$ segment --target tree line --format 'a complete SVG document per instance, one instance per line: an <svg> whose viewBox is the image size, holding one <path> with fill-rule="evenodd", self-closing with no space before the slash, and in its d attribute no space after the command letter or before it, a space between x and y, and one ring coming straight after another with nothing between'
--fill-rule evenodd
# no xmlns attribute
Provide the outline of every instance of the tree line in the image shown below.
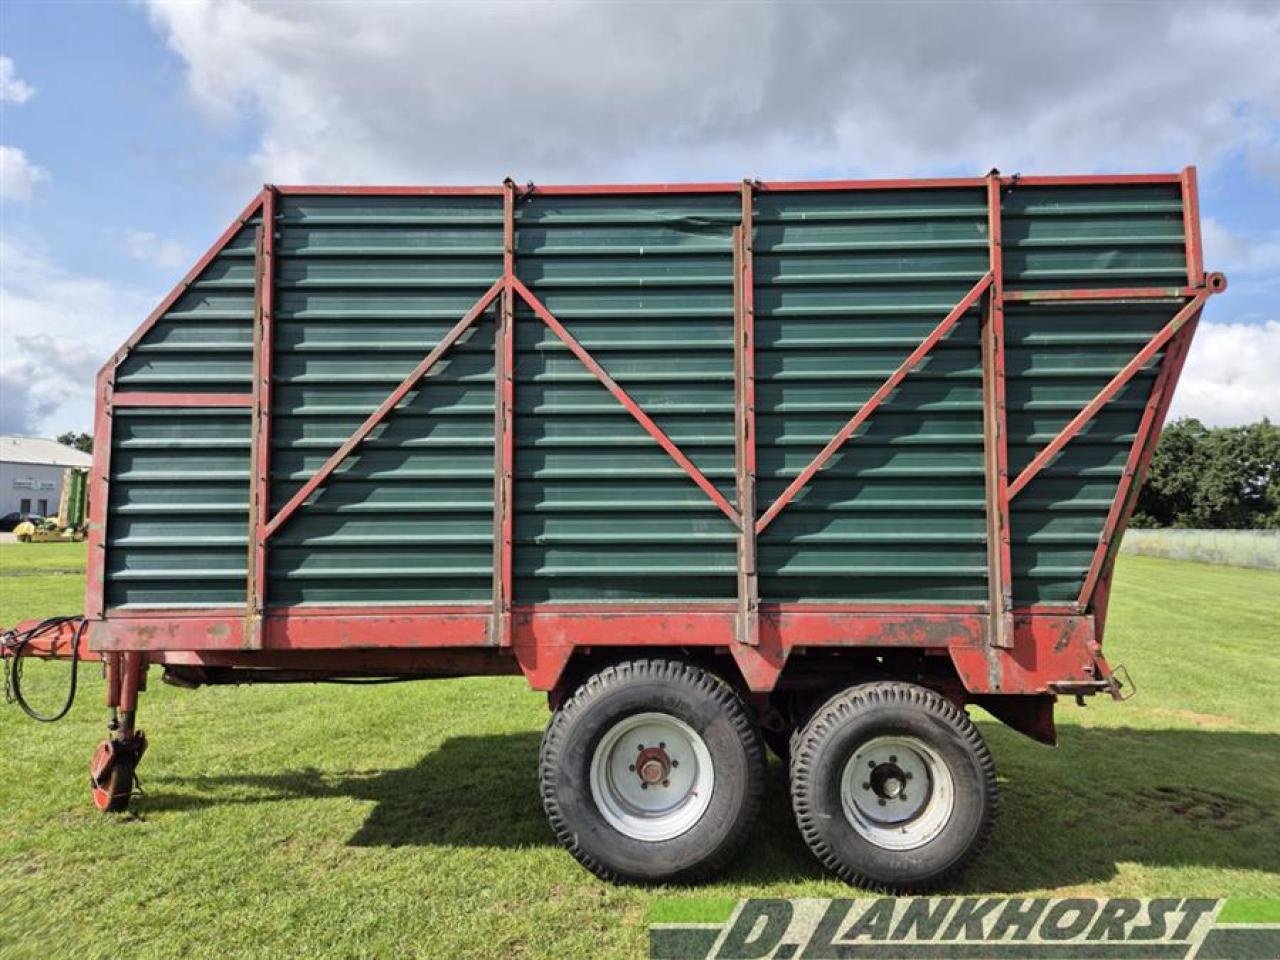
<svg viewBox="0 0 1280 960"><path fill-rule="evenodd" d="M1209 428L1195 418L1183 418L1169 423L1161 435L1145 485L1140 493L1131 525L1137 527L1169 527L1207 529L1280 529L1280 427L1265 419L1247 426Z"/></svg>
<svg viewBox="0 0 1280 960"><path fill-rule="evenodd" d="M92 453L93 441L92 435L88 433L69 431L61 434L56 437L56 442L80 451L86 453Z"/></svg>

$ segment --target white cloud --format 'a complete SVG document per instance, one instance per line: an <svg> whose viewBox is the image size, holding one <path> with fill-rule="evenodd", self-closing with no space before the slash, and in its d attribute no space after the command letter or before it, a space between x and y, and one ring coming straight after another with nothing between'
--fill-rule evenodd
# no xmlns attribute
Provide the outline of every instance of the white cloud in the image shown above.
<svg viewBox="0 0 1280 960"><path fill-rule="evenodd" d="M1202 239L1205 256L1205 262L1224 272L1231 278L1239 274L1253 279L1259 276L1273 285L1280 281L1280 230L1256 234L1245 234L1234 232L1210 216L1202 222Z"/></svg>
<svg viewBox="0 0 1280 960"><path fill-rule="evenodd" d="M1201 322L1171 406L1171 417L1194 416L1209 425L1231 425L1253 422L1265 416L1280 423L1280 320L1271 320L1263 323Z"/></svg>
<svg viewBox="0 0 1280 960"><path fill-rule="evenodd" d="M0 55L0 102L24 103L36 92L34 87L17 77L14 61L10 57Z"/></svg>
<svg viewBox="0 0 1280 960"><path fill-rule="evenodd" d="M30 198L36 185L49 179L49 173L42 168L29 161L24 151L16 147L0 144L0 200L26 200Z"/></svg>
<svg viewBox="0 0 1280 960"><path fill-rule="evenodd" d="M171 3L151 0L151 19L187 65L189 91L208 112L232 122L252 118L262 130L253 157L259 177L279 181L493 182L506 174L545 181L862 174L896 175L1001 169L1039 172L1171 168L1244 154L1256 171L1280 170L1280 77L1273 54L1280 46L1280 7L1137 4L805 4L430 4Z"/></svg>
<svg viewBox="0 0 1280 960"><path fill-rule="evenodd" d="M153 306L156 298L97 278L73 275L52 262L42 250L7 235L0 235L0 432L51 435L66 429L86 430L91 428L94 372Z"/></svg>
<svg viewBox="0 0 1280 960"><path fill-rule="evenodd" d="M188 265L189 258L185 247L178 240L162 238L150 232L127 229L123 232L124 248L128 255L134 259L157 267L172 268Z"/></svg>

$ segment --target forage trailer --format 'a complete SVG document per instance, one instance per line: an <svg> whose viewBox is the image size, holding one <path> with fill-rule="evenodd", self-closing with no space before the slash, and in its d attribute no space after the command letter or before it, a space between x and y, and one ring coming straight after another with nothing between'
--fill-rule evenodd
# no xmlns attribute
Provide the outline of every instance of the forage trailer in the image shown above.
<svg viewBox="0 0 1280 960"><path fill-rule="evenodd" d="M95 801L105 810L125 807L146 741L135 718L149 669L180 685L522 673L553 710L540 755L540 796L555 834L584 865L606 879L689 880L714 872L740 845L763 797L765 742L788 762L793 809L803 837L823 864L852 882L914 890L944 882L986 843L996 806L994 762L964 708L975 703L1029 737L1053 743L1055 698L1122 690L1101 651L1114 559L1205 302L1226 280L1203 270L1194 169L1172 175L1004 176L919 180L588 186L398 187L266 186L98 374L85 616L14 628L5 641L9 654L101 658L112 730L91 763Z"/></svg>

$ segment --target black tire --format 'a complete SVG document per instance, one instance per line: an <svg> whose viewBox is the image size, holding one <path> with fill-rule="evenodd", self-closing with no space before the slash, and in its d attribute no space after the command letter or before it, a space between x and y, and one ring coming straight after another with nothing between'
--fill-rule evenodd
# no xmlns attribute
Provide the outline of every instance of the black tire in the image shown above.
<svg viewBox="0 0 1280 960"><path fill-rule="evenodd" d="M998 801L994 762L981 736L963 710L931 690L906 682L878 682L852 687L823 704L795 738L791 771L792 803L798 825L807 845L823 865L851 884L885 892L919 892L936 888L960 872L985 847L993 830ZM938 771L938 783L950 776L951 808L935 834L924 830L921 844L909 849L890 849L869 838L855 826L842 797L842 779L855 754L884 737L903 738L928 748L915 758L945 768ZM905 797L909 782L890 776L887 786ZM860 803L886 805L876 791L859 796ZM880 791L869 781L851 784L851 790ZM933 773L920 779L929 784L930 796L937 788ZM886 764L876 771L898 769L896 756L893 765Z"/></svg>
<svg viewBox="0 0 1280 960"><path fill-rule="evenodd" d="M629 882L692 882L708 877L724 867L737 854L758 812L764 792L765 766L761 737L743 702L726 682L705 670L675 660L643 659L612 665L589 678L553 715L542 741L540 764L540 790L548 820L559 841L590 871L605 880ZM709 753L714 779L709 802L700 817L680 835L660 840L637 839L618 830L600 810L593 793L591 764L603 740L630 717L653 712L674 717L697 733Z"/></svg>
<svg viewBox="0 0 1280 960"><path fill-rule="evenodd" d="M106 783L102 786L107 798L106 805L102 808L104 812L114 813L127 811L132 800L134 781L134 764L127 762L120 762L111 770Z"/></svg>

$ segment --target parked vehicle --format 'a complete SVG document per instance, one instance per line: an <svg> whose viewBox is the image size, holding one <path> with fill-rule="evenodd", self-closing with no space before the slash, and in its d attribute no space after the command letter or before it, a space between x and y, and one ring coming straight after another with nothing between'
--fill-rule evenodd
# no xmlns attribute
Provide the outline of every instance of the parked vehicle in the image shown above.
<svg viewBox="0 0 1280 960"><path fill-rule="evenodd" d="M58 513L54 516L45 518L29 515L11 528L17 541L27 543L70 542L84 540L86 535L85 523L87 515L88 470L71 466L64 471ZM10 514L5 521L20 514Z"/></svg>
<svg viewBox="0 0 1280 960"><path fill-rule="evenodd" d="M610 880L685 881L710 875L736 854L764 797L765 741L788 762L792 808L803 837L824 865L850 882L906 891L944 884L988 842L996 806L996 766L965 708L976 703L1024 734L1052 744L1056 697L1122 692L1101 650L1114 558L1205 301L1226 283L1202 268L1194 173L832 182L468 188L265 187L98 375L85 626L71 621L24 633L26 652L66 654L87 630L88 654L105 658L113 730L92 761L95 800L104 810L125 808L146 739L136 725L137 694L151 665L182 686L365 677L421 678L520 672L551 704L539 767L540 797L555 835L587 869Z"/></svg>
<svg viewBox="0 0 1280 960"><path fill-rule="evenodd" d="M13 512L0 517L0 532L13 532L20 524L29 523L36 525L40 524L44 518L36 514L17 512Z"/></svg>

